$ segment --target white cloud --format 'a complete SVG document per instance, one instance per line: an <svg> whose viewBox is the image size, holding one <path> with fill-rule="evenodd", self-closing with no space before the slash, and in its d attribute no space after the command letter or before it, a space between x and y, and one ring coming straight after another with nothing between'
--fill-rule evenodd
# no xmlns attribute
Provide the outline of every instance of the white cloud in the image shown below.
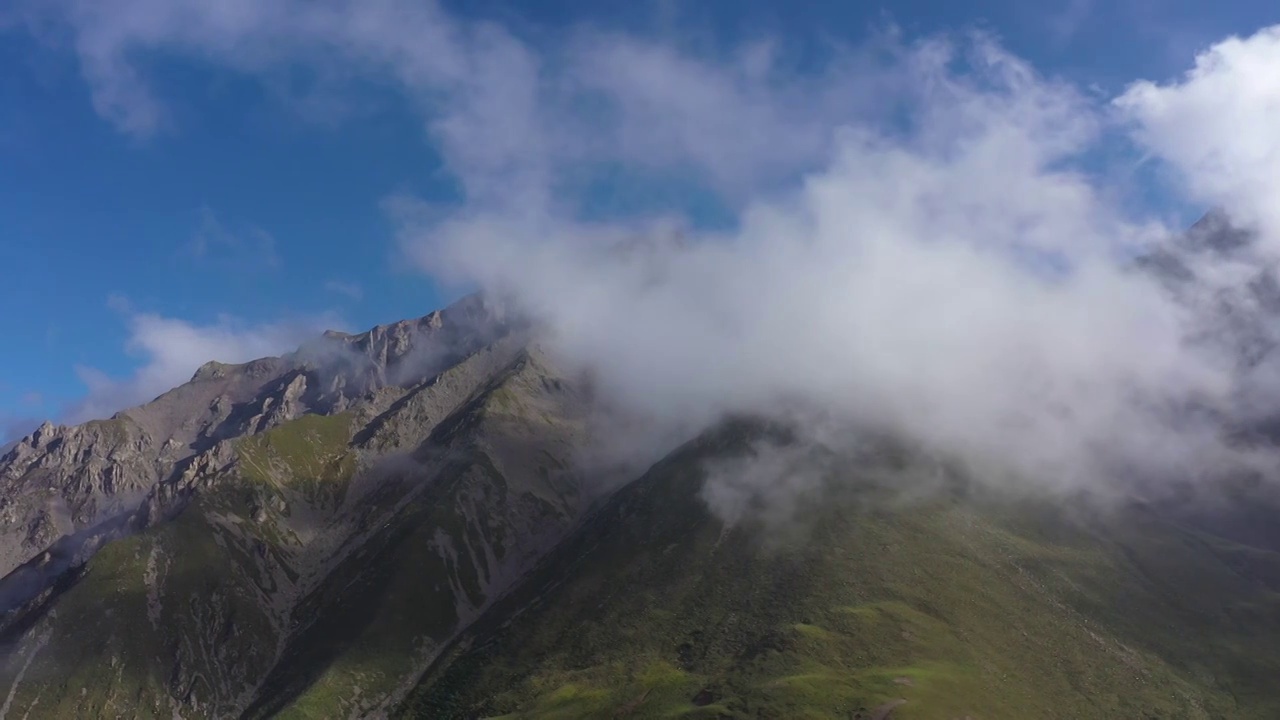
<svg viewBox="0 0 1280 720"><path fill-rule="evenodd" d="M431 0L338 0L321 4L296 0L204 2L197 0L32 0L21 5L33 24L52 25L69 32L100 114L123 131L143 138L166 128L164 101L154 94L144 59L163 56L214 62L267 80L301 62L326 80L326 87L364 81L397 86L423 114L426 127L471 200L541 208L600 163L616 162L666 172L691 172L721 187L739 190L812 167L830 149L830 130L837 119L888 111L875 105L875 96L894 78L864 70L882 63L883 47L854 52L833 47L820 75L806 80L793 71L797 62L770 42L748 46L722 61L687 55L665 45L581 27L534 48L496 24L453 18Z"/></svg>
<svg viewBox="0 0 1280 720"><path fill-rule="evenodd" d="M64 421L72 423L109 416L120 410L147 402L168 390L187 381L201 365L211 360L234 363L281 354L296 349L303 341L316 335L328 322L321 320L306 320L290 323L248 324L226 316L204 325L151 313L134 313L128 316L129 335L125 350L142 361L140 365L129 377L118 378L91 367L80 366L75 370L88 389L87 396L66 410Z"/></svg>
<svg viewBox="0 0 1280 720"><path fill-rule="evenodd" d="M1213 45L1196 56L1193 68L1182 77L1167 83L1144 81L1133 83L1115 103L1124 116L1134 124L1137 139L1155 156L1174 168L1183 187L1197 200L1225 207L1238 221L1264 228L1272 255L1280 255L1280 233L1280 109L1280 24L1244 38L1231 37Z"/></svg>
<svg viewBox="0 0 1280 720"><path fill-rule="evenodd" d="M796 173L811 169L830 154L833 128L839 123L884 113L875 100L896 78L874 62L871 52L832 48L831 55L810 77L796 72L781 47L765 42L745 46L723 61L698 58L673 47L623 36L587 33L580 36L569 57L570 79L582 93L603 101L614 122L598 130L601 144L623 161L644 168L691 173L721 190L739 195L793 180ZM885 37L875 47L883 51L897 50Z"/></svg>
<svg viewBox="0 0 1280 720"><path fill-rule="evenodd" d="M645 260L600 249L600 237L622 233L550 215L537 225L496 210L406 231L404 242L419 246L434 270L445 268L516 297L547 324L560 351L593 370L614 399L655 418L709 422L727 411L767 412L789 405L823 408L846 422L900 434L982 466L1079 486L1126 466L1166 472L1223 463L1230 452L1203 426L1176 427L1169 409L1194 401L1224 407L1233 387L1229 360L1216 348L1187 343L1188 312L1164 296L1151 278L1124 272L1116 258L1137 252L1161 229L1129 220L1087 176L1069 169L1073 160L1090 149L1103 119L1077 91L1039 78L1028 66L980 38L965 47L929 43L911 50L893 76L905 82L902 92L880 99L907 107L915 124L906 134L866 124L833 128L830 160L789 192L750 201L730 237L696 236L688 246L655 246ZM958 59L973 69L958 75Z"/></svg>
<svg viewBox="0 0 1280 720"><path fill-rule="evenodd" d="M698 424L732 411L769 412L789 404L822 408L843 420L904 436L985 469L1072 487L1100 486L1130 475L1183 476L1247 468L1266 460L1224 444L1219 427L1185 411L1198 406L1242 420L1259 409L1245 388L1276 387L1238 374L1231 331L1221 344L1203 341L1204 328L1219 321L1206 299L1230 286L1236 289L1259 268L1207 257L1189 258L1210 286L1176 302L1148 276L1125 270L1125 262L1178 231L1118 206L1105 178L1074 171L1110 129L1105 110L1071 87L1046 80L981 36L968 43L933 42L900 49L896 65L862 83L887 89L876 100L904 112L909 127L879 124L874 113L813 114L821 164L788 192L752 193L729 236L696 235L688 246L655 246L643 261L599 247L643 228L581 223L551 210L535 217L500 206L476 207L446 220L407 225L402 238L433 272L450 272L514 296L546 323L562 353L593 370L617 402L665 421ZM689 95L716 98L672 124L715 129L739 116L751 128L757 107L785 109L788 97L754 84L750 98L734 93L731 75L716 78ZM648 139L714 177L720 156L689 151L654 118ZM1269 142L1280 137L1266 106L1240 108ZM729 144L768 166L769 154L727 132ZM1256 189L1246 181L1212 199L1246 201ZM785 146L791 127L807 135L806 122L779 121L775 136ZM1225 123L1201 142L1234 141ZM667 73L680 79L699 75L688 68Z"/></svg>

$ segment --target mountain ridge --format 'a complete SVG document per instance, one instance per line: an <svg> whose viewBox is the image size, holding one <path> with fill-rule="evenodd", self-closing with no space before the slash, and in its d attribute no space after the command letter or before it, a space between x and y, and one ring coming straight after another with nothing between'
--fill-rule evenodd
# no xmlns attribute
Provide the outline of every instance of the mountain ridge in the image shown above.
<svg viewBox="0 0 1280 720"><path fill-rule="evenodd" d="M554 543L556 528L576 515L584 490L566 469L583 428L577 418L584 403L568 382L555 379L554 363L513 324L495 316L476 298L468 298L441 312L304 347L294 354L236 365L206 364L189 383L112 418L63 429L46 423L3 458L4 510L13 518L26 509L35 521L8 523L11 566L0 583L0 637L17 647L5 672L19 698L31 686L30 664L77 668L78 660L51 657L81 643L67 624L67 608L105 604L111 612L146 613L159 656L109 625L85 656L135 670L131 694L144 693L153 704L220 716L246 711L257 697L244 672L267 672L279 658L307 645L307 626L294 616L304 607L321 619L334 600L328 584L347 571L346 584L366 582L367 567L349 568L351 553L370 552L380 533L411 522L400 517L435 482L474 492L519 494L483 504L486 520L473 509L423 540L454 574L484 569L483 578L441 588L439 601L465 617L517 574L527 555ZM230 674L187 643L219 628L251 636L235 662L250 669ZM63 700L62 711L93 715L123 711L115 684L107 683L103 696ZM175 635L161 623L173 593L191 598L193 611L172 618ZM146 587L144 603L100 583L118 575L124 587ZM494 532L519 545L496 550L485 537ZM513 509L534 502L538 525ZM156 661L172 668L162 683L153 676ZM523 460L532 452L546 456L533 467ZM176 422L176 404L195 409ZM215 548L239 549L228 562ZM312 677L307 685L349 681ZM190 595L198 587L211 588L213 596ZM422 641L443 629L424 626Z"/></svg>
<svg viewBox="0 0 1280 720"><path fill-rule="evenodd" d="M218 452L209 453L221 441L263 431L309 412L340 413L357 397L376 392L419 369L424 376L445 358L433 358L432 342L446 347L444 351L464 354L478 348L487 338L478 334L487 309L481 297L473 295L422 318L377 326L366 332L325 342L325 336L285 355L232 364L210 361L197 370L190 381L163 393L147 403L115 413L112 417L64 427L47 421L0 456L0 518L8 528L28 527L27 536L13 541L13 529L0 538L0 577L67 529L47 507L18 507L11 500L15 483L42 468L71 467L76 474L57 478L45 473L31 480L40 487L63 486L62 497L42 499L54 503L70 499L71 529L81 529L99 515L100 503L117 513L157 485L175 482L188 467L217 462ZM99 464L75 467L77 456ZM499 323L486 332L505 332ZM405 368L405 363L422 363L422 367ZM449 337L433 338L439 332Z"/></svg>
<svg viewBox="0 0 1280 720"><path fill-rule="evenodd" d="M1275 717L1280 699L1267 683L1280 668L1279 498L1245 482L1225 486L1218 506L1171 496L1163 503L1132 497L1101 506L1086 499L999 492L919 450L887 439L833 446L786 417L729 416L632 471L593 461L592 453L628 426L603 422L590 376L545 349L536 326L497 302L476 294L435 312L353 334L327 331L288 354L236 364L207 362L184 383L144 404L79 426L41 425L0 457L0 717L358 718L916 718L1136 717L1143 718Z"/></svg>

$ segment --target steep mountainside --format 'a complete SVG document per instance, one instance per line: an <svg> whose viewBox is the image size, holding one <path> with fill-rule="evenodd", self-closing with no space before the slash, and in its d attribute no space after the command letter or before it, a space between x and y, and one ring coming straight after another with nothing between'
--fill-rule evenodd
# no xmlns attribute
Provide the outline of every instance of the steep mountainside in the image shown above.
<svg viewBox="0 0 1280 720"><path fill-rule="evenodd" d="M827 482L781 524L750 517L728 527L699 501L709 463L756 452L760 429L737 423L682 449L617 495L485 620L466 632L398 712L405 718L514 717L895 718L1272 718L1280 716L1274 679L1280 670L1280 555L1164 519L1140 505L1104 513L1047 502L996 500L958 486L910 498L927 469L867 458L814 457Z"/></svg>
<svg viewBox="0 0 1280 720"><path fill-rule="evenodd" d="M472 298L441 313L356 336L331 335L294 355L236 366L208 364L186 385L116 418L72 428L43 427L5 456L3 495L14 569L0 584L0 640L5 646L0 683L7 693L0 716L59 717L252 717L276 714L325 717L376 711L406 690L455 631L463 627L566 533L587 502L581 481L568 467L583 434L584 397L537 349Z"/></svg>

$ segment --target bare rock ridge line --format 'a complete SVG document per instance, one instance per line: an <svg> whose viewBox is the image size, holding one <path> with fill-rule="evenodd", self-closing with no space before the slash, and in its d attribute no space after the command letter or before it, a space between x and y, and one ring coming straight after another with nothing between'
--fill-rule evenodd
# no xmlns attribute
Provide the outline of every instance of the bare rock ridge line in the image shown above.
<svg viewBox="0 0 1280 720"><path fill-rule="evenodd" d="M309 413L336 414L354 406L375 407L402 391L399 387L436 373L507 331L480 297L473 296L416 320L381 326L355 336L331 332L289 355L233 365L211 361L200 368L189 381L144 405L77 426L59 427L47 422L0 456L0 575L8 573L56 540L133 509L162 482L174 483L224 467L229 450L219 443L262 432Z"/></svg>
<svg viewBox="0 0 1280 720"><path fill-rule="evenodd" d="M398 322L355 335L331 333L289 355L233 365L209 361L188 382L144 405L77 426L58 427L46 422L0 457L0 574L0 611L9 615L45 595L63 572L83 564L102 544L177 512L192 492L237 464L236 440L264 432L308 414L332 415L356 408L365 416L381 416L382 433L369 432L367 437L390 451L404 440L387 421L386 407L393 404L420 410L424 404L440 415L453 406L446 402L413 401L422 394L415 384L438 382L442 371L460 365L448 379L455 405L472 392L479 378L459 378L465 369L492 372L496 354L511 355L510 327L495 309L475 295L417 320ZM459 362L501 339L509 341L488 349L475 364ZM0 628L11 624L12 618L0 616Z"/></svg>

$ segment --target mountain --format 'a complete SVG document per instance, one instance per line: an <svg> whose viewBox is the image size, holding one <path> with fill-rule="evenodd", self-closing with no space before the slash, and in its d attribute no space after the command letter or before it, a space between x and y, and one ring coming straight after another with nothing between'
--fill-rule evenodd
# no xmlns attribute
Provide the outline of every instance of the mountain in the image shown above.
<svg viewBox="0 0 1280 720"><path fill-rule="evenodd" d="M1280 697L1273 680L1280 667L1280 553L1217 536L1139 505L1106 510L1045 499L997 497L956 484L941 492L917 493L932 467L824 452L822 484L780 525L763 521L729 524L706 508L707 464L759 454L765 429L739 422L693 442L623 489L482 621L466 631L402 706L399 717L440 718L509 717L902 718L1271 718L1280 716Z"/></svg>
<svg viewBox="0 0 1280 720"><path fill-rule="evenodd" d="M235 439L264 431L308 414L332 415L349 410L377 414L419 381L448 366L455 358L485 346L487 333L501 333L500 323L488 331L485 307L475 297L419 320L380 327L357 337L333 333L285 358L265 358L234 367L211 361L199 369L189 382L140 407L121 412L111 418L72 427L56 427L47 422L0 457L0 533L0 573L7 573L61 536L85 530L126 513L157 491L163 495L149 501L158 510L169 495L185 492L198 475L206 475L227 463Z"/></svg>
<svg viewBox="0 0 1280 720"><path fill-rule="evenodd" d="M590 379L544 350L536 327L491 300L474 295L432 314L354 335L328 332L288 355L235 365L208 362L190 381L139 407L74 427L43 425L0 456L0 718L822 718L898 720L917 718L1280 718L1280 496L1257 478L1233 480L1210 493L1095 500L994 488L916 450L883 439L856 444L817 439L802 423L779 418L729 417L635 471L600 463L593 450L627 432L625 424L603 423ZM1205 250L1174 247L1185 258Z"/></svg>
<svg viewBox="0 0 1280 720"><path fill-rule="evenodd" d="M1256 232L1239 226L1221 209L1213 209L1179 236L1137 259L1137 266L1157 278L1184 306L1203 318L1201 332L1205 338L1232 348L1242 369L1255 368L1270 356L1277 343L1272 318L1280 317L1280 272L1272 259L1255 253L1259 238Z"/></svg>
<svg viewBox="0 0 1280 720"><path fill-rule="evenodd" d="M455 632L477 616L572 526L590 499L568 460L585 436L585 397L515 324L476 297L442 311L354 336L331 333L292 355L237 365L207 364L185 385L110 419L67 428L45 424L4 456L0 472L7 574L0 583L1 686L9 691L0 713L38 717L215 717L373 713L397 699Z"/></svg>

